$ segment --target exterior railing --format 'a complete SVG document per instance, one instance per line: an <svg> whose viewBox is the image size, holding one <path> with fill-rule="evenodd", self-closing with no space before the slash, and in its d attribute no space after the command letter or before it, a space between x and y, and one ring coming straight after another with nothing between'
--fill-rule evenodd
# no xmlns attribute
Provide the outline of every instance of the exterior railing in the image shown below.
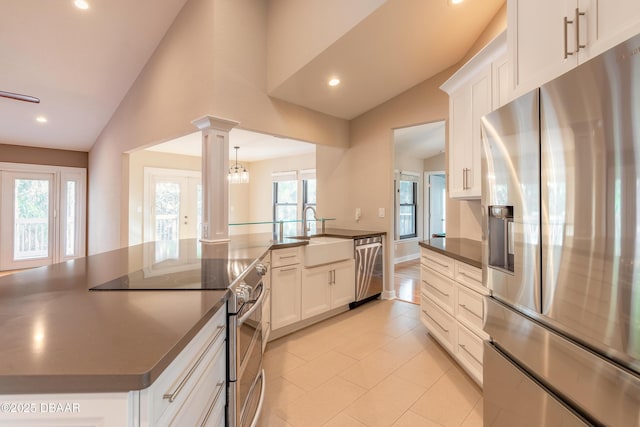
<svg viewBox="0 0 640 427"><path fill-rule="evenodd" d="M46 257L49 255L49 226L47 218L30 218L28 219L20 218L15 219L15 231L14 254L14 259L26 259Z"/></svg>

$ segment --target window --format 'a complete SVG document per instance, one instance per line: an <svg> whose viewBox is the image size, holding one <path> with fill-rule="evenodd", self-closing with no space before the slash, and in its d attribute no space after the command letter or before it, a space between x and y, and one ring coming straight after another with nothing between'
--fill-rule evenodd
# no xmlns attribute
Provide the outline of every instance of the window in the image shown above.
<svg viewBox="0 0 640 427"><path fill-rule="evenodd" d="M273 173L273 215L274 221L285 221L283 224L283 236L293 236L302 234L301 221L304 210L307 206L316 207L316 180L315 169L310 170L306 170L282 172ZM316 227L315 220L308 223L310 233L315 233ZM279 228L280 224L275 223L273 228L274 233L279 233ZM310 211L307 217L310 220L315 219Z"/></svg>
<svg viewBox="0 0 640 427"><path fill-rule="evenodd" d="M68 260L85 255L86 170L81 168L58 167L22 164L0 163L0 185L2 200L0 207L0 233L2 237L0 256L0 270L30 268Z"/></svg>
<svg viewBox="0 0 640 427"><path fill-rule="evenodd" d="M298 180L287 180L285 181L275 181L273 185L274 215L274 221L294 221L298 219L298 201L297 197L298 191ZM297 224L294 222L285 222L283 225L283 236L291 236L297 234ZM278 232L279 224L274 224L274 232Z"/></svg>
<svg viewBox="0 0 640 427"><path fill-rule="evenodd" d="M417 182L400 180L399 191L399 231L400 239L404 239L408 238L417 237Z"/></svg>

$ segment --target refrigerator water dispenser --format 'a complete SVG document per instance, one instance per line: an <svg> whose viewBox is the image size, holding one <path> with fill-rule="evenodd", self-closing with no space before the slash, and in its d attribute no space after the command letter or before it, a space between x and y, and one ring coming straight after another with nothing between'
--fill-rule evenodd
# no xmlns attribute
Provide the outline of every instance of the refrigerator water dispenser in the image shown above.
<svg viewBox="0 0 640 427"><path fill-rule="evenodd" d="M514 272L514 255L513 232L513 206L500 206L494 205L488 207L488 244L489 256L488 262L489 266L501 270L512 273Z"/></svg>

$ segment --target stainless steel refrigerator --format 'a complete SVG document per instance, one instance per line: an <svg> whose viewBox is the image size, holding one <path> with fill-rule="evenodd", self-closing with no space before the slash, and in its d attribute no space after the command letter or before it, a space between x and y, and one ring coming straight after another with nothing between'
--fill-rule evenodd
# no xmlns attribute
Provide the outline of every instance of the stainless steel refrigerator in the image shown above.
<svg viewBox="0 0 640 427"><path fill-rule="evenodd" d="M483 277L492 294L487 299L485 329L492 339L484 347L484 426L560 426L589 425L640 426L640 36L637 36L484 117L482 161Z"/></svg>

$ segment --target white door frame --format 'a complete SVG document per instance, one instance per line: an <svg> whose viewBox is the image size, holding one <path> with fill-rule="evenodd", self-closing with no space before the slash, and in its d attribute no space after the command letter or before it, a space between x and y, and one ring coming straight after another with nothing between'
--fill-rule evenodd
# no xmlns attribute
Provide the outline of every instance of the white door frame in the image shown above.
<svg viewBox="0 0 640 427"><path fill-rule="evenodd" d="M431 239L430 218L431 214L429 193L431 184L429 179L431 175L446 175L446 171L425 171L423 179L424 180L423 193L424 206L423 221L423 236L425 240Z"/></svg>
<svg viewBox="0 0 640 427"><path fill-rule="evenodd" d="M154 208L153 203L152 196L154 192L152 187L155 177L165 177L186 178L184 179L195 178L201 180L201 172L191 170L144 167L144 179L143 186L144 190L143 199L143 232L142 241L147 242L152 241L154 237L152 214Z"/></svg>
<svg viewBox="0 0 640 427"><path fill-rule="evenodd" d="M86 244L86 168L0 162L0 198L2 202L0 213L0 239L3 243L4 250L0 253L0 270L27 268L59 262L79 257L85 256ZM18 176L28 178L46 174L51 177L49 222L50 220L49 241L50 248L48 256L31 260L13 261L14 249L14 214L13 209L14 199L13 177ZM66 189L62 187L68 180L76 183L74 247L74 255L65 256L65 238L66 224L61 223L66 216Z"/></svg>

